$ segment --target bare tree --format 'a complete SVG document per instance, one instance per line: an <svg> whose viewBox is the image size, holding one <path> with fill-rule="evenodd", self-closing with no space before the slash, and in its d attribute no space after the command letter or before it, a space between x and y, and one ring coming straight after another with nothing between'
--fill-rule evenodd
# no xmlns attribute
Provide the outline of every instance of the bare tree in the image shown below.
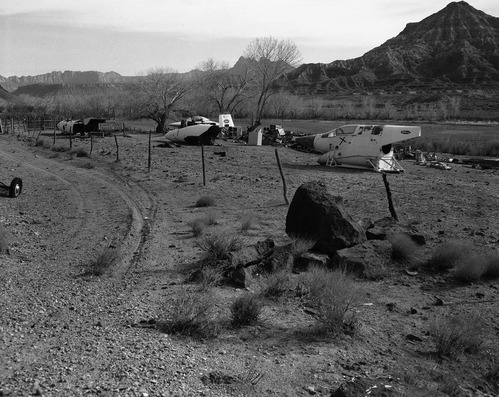
<svg viewBox="0 0 499 397"><path fill-rule="evenodd" d="M138 83L135 101L143 117L151 119L157 122L156 133L164 133L167 128L167 121L178 102L187 94L191 87L191 83L190 78L179 74L170 69L164 68L149 70L145 76L141 77Z"/></svg>
<svg viewBox="0 0 499 397"><path fill-rule="evenodd" d="M231 71L228 62L218 62L211 58L200 64L200 70L204 72L202 76L200 85L207 100L214 105L219 113L233 113L247 98L249 94L249 87L248 70L238 71L238 73Z"/></svg>
<svg viewBox="0 0 499 397"><path fill-rule="evenodd" d="M248 45L243 56L248 60L249 67L252 75L256 96L253 125L259 124L268 99L275 93L274 87L279 78L298 65L301 59L301 55L295 43L289 40L281 40L271 37L266 37L262 38L257 38Z"/></svg>

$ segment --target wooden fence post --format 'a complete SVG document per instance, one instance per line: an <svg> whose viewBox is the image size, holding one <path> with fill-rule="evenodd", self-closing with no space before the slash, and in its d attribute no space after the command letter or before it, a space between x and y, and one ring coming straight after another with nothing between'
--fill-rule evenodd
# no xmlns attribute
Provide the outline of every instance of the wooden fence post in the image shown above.
<svg viewBox="0 0 499 397"><path fill-rule="evenodd" d="M387 179L386 173L382 173L382 176L385 187L387 194L389 206L389 210L392 216L395 221L398 221L398 217L395 211L393 204L391 193Z"/></svg>
<svg viewBox="0 0 499 397"><path fill-rule="evenodd" d="M201 148L202 160L202 164L203 182L204 187L206 184L205 166L204 151L204 146L202 143Z"/></svg>
<svg viewBox="0 0 499 397"><path fill-rule="evenodd" d="M113 134L114 136L116 147L116 162L119 162L119 147L117 138L116 134Z"/></svg>
<svg viewBox="0 0 499 397"><path fill-rule="evenodd" d="M150 173L151 169L151 135L152 135L151 131L149 131L148 148L148 173Z"/></svg>
<svg viewBox="0 0 499 397"><path fill-rule="evenodd" d="M287 196L287 187L285 179L279 157L277 148L275 148L275 154L277 161L278 166L283 184L283 191L284 199L286 204L290 204L289 203Z"/></svg>

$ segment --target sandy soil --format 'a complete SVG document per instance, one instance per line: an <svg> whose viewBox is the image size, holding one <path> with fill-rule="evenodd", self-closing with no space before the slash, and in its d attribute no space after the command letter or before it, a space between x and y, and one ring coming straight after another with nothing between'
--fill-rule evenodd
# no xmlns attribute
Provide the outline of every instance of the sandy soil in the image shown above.
<svg viewBox="0 0 499 397"><path fill-rule="evenodd" d="M217 287L207 292L185 282L184 269L201 255L188 223L214 210L220 227L236 230L243 216L254 216L253 227L243 235L246 245L271 237L280 246L290 241L284 232L287 209L273 147L254 147L223 141L226 157L214 154L220 147L205 147L206 186L203 182L200 147L165 148L156 137L153 142L151 172L147 168L148 135L118 136L120 159L117 163L114 138L96 139L90 158L50 150L51 138L42 136L47 147L30 145L11 136L0 136L0 181L7 183L16 176L23 178L23 193L15 199L0 195L0 222L9 233L10 254L0 254L0 396L46 395L51 396L95 395L118 396L330 395L345 383L358 384L356 395L433 396L498 396L498 378L485 378L499 361L498 280L488 280L469 284L457 283L449 275L420 272L411 276L397 266L381 281L361 281L366 293L356 311L360 323L352 336L304 338L303 334L315 321L292 294L279 302L267 302L261 324L241 329L225 328L216 339L199 340L164 334L148 323L158 320L171 299L184 289L215 299L221 316L228 316L231 300L247 291L231 287ZM416 225L428 240L420 255L427 258L436 245L454 238L469 240L482 250L499 246L499 171L454 164L449 172L421 166L402 160L406 173L388 176L399 221ZM322 180L333 194L343 196L346 208L356 220L389 217L386 194L381 175L371 172L317 166L315 155L279 147L290 200L302 182ZM484 321L481 351L447 359L438 356L428 330L433 319L454 315L478 316ZM122 256L111 272L97 278L83 275L86 267L104 247L114 247ZM214 197L215 207L195 208L196 199L206 195ZM89 151L89 140L76 140L74 146ZM218 383L202 382L210 374L218 374ZM250 382L257 372L263 375L255 385ZM62 138L57 145L69 146ZM445 304L435 305L438 296Z"/></svg>

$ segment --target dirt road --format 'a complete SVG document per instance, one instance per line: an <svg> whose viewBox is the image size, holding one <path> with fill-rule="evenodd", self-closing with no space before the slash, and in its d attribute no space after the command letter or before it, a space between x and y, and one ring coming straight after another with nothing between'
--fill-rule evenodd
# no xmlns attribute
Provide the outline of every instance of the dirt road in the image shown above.
<svg viewBox="0 0 499 397"><path fill-rule="evenodd" d="M23 177L24 191L16 200L0 195L0 222L10 234L10 255L0 254L0 395L23 396L31 394L53 396L110 395L151 396L234 395L328 395L352 377L390 386L396 395L422 395L429 390L444 396L437 390L444 377L452 374L471 396L489 396L493 389L483 377L497 349L498 323L495 299L499 297L497 281L450 287L442 276L409 276L398 270L386 280L366 283L365 304L357 308L361 324L357 335L336 340L302 341L294 331L311 325L312 320L293 299L284 305L268 304L264 325L240 331L228 330L211 342L170 337L147 325L180 290L197 288L184 283L183 267L199 258L200 252L187 222L215 211L219 227L235 228L246 213L255 216L254 227L243 237L248 245L270 236L278 244L290 241L283 231L287 212L273 148L228 144L226 157L215 155L213 149L206 149L206 186L203 182L199 147L163 148L154 142L152 170L147 172L147 136L120 137L120 164L114 161L114 142L109 139L97 141L90 158L25 143L13 137L0 138L0 180L7 183L15 176ZM466 238L482 248L498 247L499 235L498 196L499 172L455 165L449 172L404 162L405 174L389 176L396 208L401 221L418 225L427 238L426 256L435 245L452 238ZM316 166L316 156L283 148L279 151L287 180L289 200L301 183L312 180L324 181L332 193L344 196L345 206L357 220L389 216L384 187L379 174ZM430 319L451 313L474 313L477 305L433 307L434 294L448 301L487 299L493 303L480 303L478 307L486 320L486 348L480 356L469 356L457 362L442 362L431 355L433 347L427 332ZM256 387L229 389L221 385L207 385L200 379L213 371L245 379L256 369L265 375ZM105 247L113 247L121 254L120 264L102 277L83 276L86 265ZM232 299L245 291L225 287L212 290L221 313L227 313ZM214 198L216 205L206 210L193 205L204 194ZM419 344L406 341L407 334L415 334L422 340ZM74 144L88 151L88 141L80 140ZM387 313L387 304L397 308Z"/></svg>

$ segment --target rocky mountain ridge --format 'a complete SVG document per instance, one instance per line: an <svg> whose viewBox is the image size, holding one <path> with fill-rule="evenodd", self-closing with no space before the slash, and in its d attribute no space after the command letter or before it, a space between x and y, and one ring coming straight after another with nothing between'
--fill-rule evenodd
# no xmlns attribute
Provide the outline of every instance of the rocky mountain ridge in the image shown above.
<svg viewBox="0 0 499 397"><path fill-rule="evenodd" d="M360 57L348 60L339 60L326 64L304 64L297 68L286 76L285 83L289 89L299 92L327 92L348 89L374 89L427 88L475 86L490 87L499 85L499 19L476 9L462 1L451 3L443 9L417 23L409 23L400 34Z"/></svg>
<svg viewBox="0 0 499 397"><path fill-rule="evenodd" d="M400 34L357 58L346 60L338 60L328 63L303 64L285 75L280 82L286 89L297 94L326 94L332 92L352 90L391 90L401 91L409 89L431 90L436 89L493 88L499 86L499 19L476 9L463 1L449 3L444 9L416 23L409 23ZM51 84L72 85L118 84L132 82L137 77L123 76L115 72L104 73L95 71L72 71L54 72L36 76L12 76L7 78L0 76L0 86L11 93L20 87L26 87L24 94L29 94L28 86L33 86L33 95L38 96L35 85ZM231 69L235 73L244 68L247 60L241 57Z"/></svg>
<svg viewBox="0 0 499 397"><path fill-rule="evenodd" d="M124 83L129 82L136 77L123 76L116 72L80 71L54 71L46 74L31 76L14 76L6 77L0 76L0 84L6 91L13 91L20 87L38 84L57 84L61 85L72 84L88 85L97 84L105 84Z"/></svg>

